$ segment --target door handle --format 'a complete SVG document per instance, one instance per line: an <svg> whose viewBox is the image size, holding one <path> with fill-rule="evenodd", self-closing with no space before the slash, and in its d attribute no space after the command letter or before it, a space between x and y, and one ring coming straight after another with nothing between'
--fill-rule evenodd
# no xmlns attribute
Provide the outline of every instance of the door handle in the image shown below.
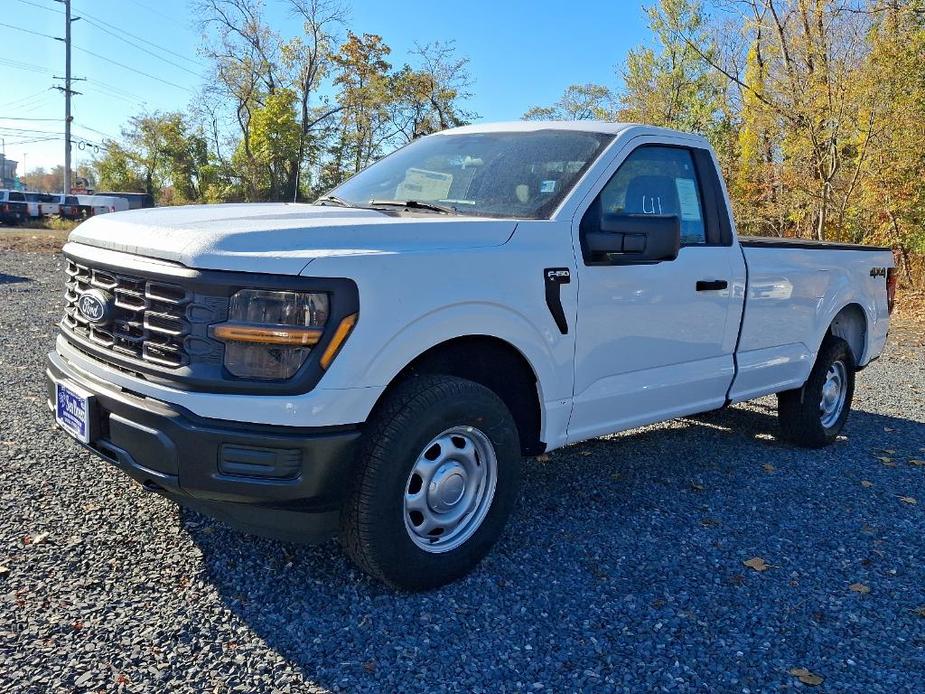
<svg viewBox="0 0 925 694"><path fill-rule="evenodd" d="M701 280L696 282L696 291L716 291L726 289L729 283L725 280Z"/></svg>

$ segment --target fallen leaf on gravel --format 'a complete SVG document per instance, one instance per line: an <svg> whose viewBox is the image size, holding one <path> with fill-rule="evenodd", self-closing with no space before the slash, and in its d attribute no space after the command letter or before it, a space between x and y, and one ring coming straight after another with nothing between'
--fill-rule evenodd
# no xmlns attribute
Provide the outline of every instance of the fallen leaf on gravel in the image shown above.
<svg viewBox="0 0 925 694"><path fill-rule="evenodd" d="M43 532L36 535L31 539L31 544L40 544L44 542L48 538L49 534L47 532Z"/></svg>
<svg viewBox="0 0 925 694"><path fill-rule="evenodd" d="M798 679L802 683L811 686L818 686L824 681L823 677L810 671L806 668L794 668L789 671L789 673Z"/></svg>
<svg viewBox="0 0 925 694"><path fill-rule="evenodd" d="M917 500L915 498L907 496L902 496L898 497L901 502L908 504L913 505L917 504Z"/></svg>
<svg viewBox="0 0 925 694"><path fill-rule="evenodd" d="M892 432L896 430L893 428L884 426L883 428L884 432Z"/></svg>
<svg viewBox="0 0 925 694"><path fill-rule="evenodd" d="M921 606L911 611L919 616L925 618L925 606Z"/></svg>
<svg viewBox="0 0 925 694"><path fill-rule="evenodd" d="M701 484L692 482L690 486L692 490L697 491L703 491L705 487Z"/></svg>
<svg viewBox="0 0 925 694"><path fill-rule="evenodd" d="M886 456L877 456L877 458L880 462L885 464L889 464L893 462L893 458Z"/></svg>
<svg viewBox="0 0 925 694"><path fill-rule="evenodd" d="M711 528L712 527L716 527L720 525L720 523L717 519L705 518L701 520L701 524L705 527Z"/></svg>
<svg viewBox="0 0 925 694"><path fill-rule="evenodd" d="M9 567L5 566L0 566L0 578L5 578L10 574L10 570Z"/></svg>
<svg viewBox="0 0 925 694"><path fill-rule="evenodd" d="M741 562L746 566L760 572L766 571L769 567L769 566L762 557L755 557L748 560Z"/></svg>
<svg viewBox="0 0 925 694"><path fill-rule="evenodd" d="M865 594L870 592L870 587L864 584L860 583L854 583L849 586L850 590L861 594Z"/></svg>
<svg viewBox="0 0 925 694"><path fill-rule="evenodd" d="M916 466L925 466L925 460L917 459L909 459L909 464Z"/></svg>
<svg viewBox="0 0 925 694"><path fill-rule="evenodd" d="M371 673L376 670L376 663L373 659L362 664L365 671Z"/></svg>
<svg viewBox="0 0 925 694"><path fill-rule="evenodd" d="M583 456L590 456L592 455L592 451L580 451L579 454Z"/></svg>
<svg viewBox="0 0 925 694"><path fill-rule="evenodd" d="M885 455L890 456L895 455L896 451L892 449L880 449L879 452Z"/></svg>
<svg viewBox="0 0 925 694"><path fill-rule="evenodd" d="M611 474L611 479L615 481L618 481L622 479L622 475L618 472L616 472Z"/></svg>
<svg viewBox="0 0 925 694"><path fill-rule="evenodd" d="M549 462L550 458L550 456L546 454L541 454L535 458L536 461L542 463Z"/></svg>
<svg viewBox="0 0 925 694"><path fill-rule="evenodd" d="M769 463L767 463L763 465L763 467L764 471L768 473L772 473L776 471L776 469L774 465Z"/></svg>
<svg viewBox="0 0 925 694"><path fill-rule="evenodd" d="M867 480L861 480L861 485L866 488L870 488L870 487L874 486L873 483Z"/></svg>

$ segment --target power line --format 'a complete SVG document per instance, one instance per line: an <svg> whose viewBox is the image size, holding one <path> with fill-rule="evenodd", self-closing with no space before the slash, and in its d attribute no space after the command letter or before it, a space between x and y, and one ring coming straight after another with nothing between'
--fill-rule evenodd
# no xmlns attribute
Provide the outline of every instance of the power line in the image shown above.
<svg viewBox="0 0 925 694"><path fill-rule="evenodd" d="M93 87L86 87L87 94L90 94L108 99L117 100L127 104L138 106L144 106L147 102L104 91Z"/></svg>
<svg viewBox="0 0 925 694"><path fill-rule="evenodd" d="M113 136L109 134L90 127L83 125L79 125L80 128L94 133L102 136L110 140L118 139Z"/></svg>
<svg viewBox="0 0 925 694"><path fill-rule="evenodd" d="M46 88L32 94L14 99L10 101L0 104L0 107L4 108L11 107L16 107L38 99L43 96L46 96L50 88Z"/></svg>
<svg viewBox="0 0 925 694"><path fill-rule="evenodd" d="M98 79L91 78L87 78L86 82L91 85L96 85L101 88L120 96L123 96L135 99L141 102L145 101L145 98L127 90L120 88Z"/></svg>
<svg viewBox="0 0 925 694"><path fill-rule="evenodd" d="M62 122L62 119L58 118L36 118L14 117L8 117L0 116L0 121L17 121L40 122Z"/></svg>
<svg viewBox="0 0 925 694"><path fill-rule="evenodd" d="M41 9L59 14L64 14L61 10L36 3L29 0L16 0L19 2L26 5L30 5Z"/></svg>
<svg viewBox="0 0 925 694"><path fill-rule="evenodd" d="M15 69L46 74L51 74L51 70L43 66L5 58L0 58L0 64Z"/></svg>
<svg viewBox="0 0 925 694"><path fill-rule="evenodd" d="M93 52L78 46L73 46L73 48L87 54L122 68L168 85L190 93L195 93L191 89L175 83L136 69L124 64Z"/></svg>
<svg viewBox="0 0 925 694"><path fill-rule="evenodd" d="M148 5L137 0L130 0L134 4L175 24L175 17L171 17L153 8Z"/></svg>
<svg viewBox="0 0 925 694"><path fill-rule="evenodd" d="M2 26L23 32L29 34L33 35L47 38L52 39L58 41L63 41L64 39L47 34L37 32L21 27L0 22L0 26Z"/></svg>
<svg viewBox="0 0 925 694"><path fill-rule="evenodd" d="M201 75L188 68L158 54L123 37L116 33L105 28L93 20L84 17L86 22L107 34L108 34L141 51L175 67L195 76L201 79Z"/></svg>
<svg viewBox="0 0 925 694"><path fill-rule="evenodd" d="M203 66L200 62L180 53L164 47L156 43L135 34L129 32L123 28L97 17L82 10L80 10L84 18L104 25L112 29L143 43L188 62L199 67Z"/></svg>

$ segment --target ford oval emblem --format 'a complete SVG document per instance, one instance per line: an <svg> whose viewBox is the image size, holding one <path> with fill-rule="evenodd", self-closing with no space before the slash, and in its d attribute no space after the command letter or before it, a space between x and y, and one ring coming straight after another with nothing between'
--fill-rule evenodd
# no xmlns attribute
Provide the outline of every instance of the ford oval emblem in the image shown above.
<svg viewBox="0 0 925 694"><path fill-rule="evenodd" d="M93 289L79 296L77 303L77 307L81 315L89 322L95 324L105 324L110 320L113 306L112 300L110 296L101 290Z"/></svg>

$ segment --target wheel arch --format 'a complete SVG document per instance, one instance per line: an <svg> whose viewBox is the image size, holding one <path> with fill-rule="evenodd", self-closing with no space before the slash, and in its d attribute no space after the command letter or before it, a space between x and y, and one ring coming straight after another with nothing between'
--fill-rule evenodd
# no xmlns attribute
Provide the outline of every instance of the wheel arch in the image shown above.
<svg viewBox="0 0 925 694"><path fill-rule="evenodd" d="M824 336L832 335L844 339L849 345L856 364L860 365L866 354L868 339L868 318L863 307L858 302L850 302L841 307L830 320Z"/></svg>
<svg viewBox="0 0 925 694"><path fill-rule="evenodd" d="M817 354L824 339L830 335L843 339L851 349L855 364L862 365L867 354L869 319L863 306L854 300L845 304L832 314L826 325L825 330L817 341L816 350Z"/></svg>
<svg viewBox="0 0 925 694"><path fill-rule="evenodd" d="M485 333L450 338L431 346L407 363L391 380L375 404L373 411L401 384L410 378L424 374L439 374L464 378L478 383L492 390L508 407L517 425L523 455L537 455L545 450L546 444L542 441L543 409L539 378L534 368L523 352L506 340Z"/></svg>

